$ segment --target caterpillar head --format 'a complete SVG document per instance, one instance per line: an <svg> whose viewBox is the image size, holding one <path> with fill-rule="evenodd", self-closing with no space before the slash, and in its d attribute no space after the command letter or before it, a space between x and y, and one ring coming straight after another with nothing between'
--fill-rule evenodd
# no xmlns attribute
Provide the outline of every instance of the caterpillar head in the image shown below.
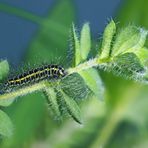
<svg viewBox="0 0 148 148"><path fill-rule="evenodd" d="M66 75L67 73L63 67L59 66L59 73L61 77L67 76Z"/></svg>

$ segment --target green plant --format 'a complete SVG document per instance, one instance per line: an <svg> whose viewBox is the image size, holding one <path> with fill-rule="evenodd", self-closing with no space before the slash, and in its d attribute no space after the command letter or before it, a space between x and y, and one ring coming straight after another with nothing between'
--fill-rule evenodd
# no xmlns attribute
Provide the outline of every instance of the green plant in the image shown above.
<svg viewBox="0 0 148 148"><path fill-rule="evenodd" d="M60 118L67 113L77 122L82 123L80 112L78 105L81 99L86 98L90 95L95 96L99 98L103 91L103 83L97 71L97 69L113 72L115 75L119 75L125 78L132 79L145 83L147 82L147 71L148 61L147 59L148 51L144 45L147 35L147 31L141 28L130 25L116 32L116 25L113 20L106 26L103 36L101 49L99 48L95 57L88 57L91 47L91 40L90 29L88 24L84 24L81 32L80 39L79 39L76 31L74 25L72 25L71 41L73 54L71 62L71 67L66 70L68 74L64 79L54 82L43 81L30 86L27 86L11 92L0 95L0 106L9 106L18 96L22 96L37 91L43 91L48 99L50 104L50 108L56 117ZM1 121L2 121L0 125L1 129L1 134L9 136L13 128L10 120L5 113L1 111ZM8 74L9 68L7 61L3 61L0 63L1 73L0 77L2 81L6 76ZM9 124L3 124L4 122Z"/></svg>

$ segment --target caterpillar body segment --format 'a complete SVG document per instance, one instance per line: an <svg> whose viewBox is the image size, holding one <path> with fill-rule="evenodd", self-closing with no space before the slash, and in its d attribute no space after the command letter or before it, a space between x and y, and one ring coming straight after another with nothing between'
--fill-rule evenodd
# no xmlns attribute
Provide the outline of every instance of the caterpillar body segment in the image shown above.
<svg viewBox="0 0 148 148"><path fill-rule="evenodd" d="M24 73L9 79L8 79L4 85L5 87L9 87L11 88L17 86L21 86L26 84L38 82L42 80L46 80L59 79L65 76L66 74L66 73L63 67L55 64L49 64L51 65L47 65L40 67L36 68Z"/></svg>

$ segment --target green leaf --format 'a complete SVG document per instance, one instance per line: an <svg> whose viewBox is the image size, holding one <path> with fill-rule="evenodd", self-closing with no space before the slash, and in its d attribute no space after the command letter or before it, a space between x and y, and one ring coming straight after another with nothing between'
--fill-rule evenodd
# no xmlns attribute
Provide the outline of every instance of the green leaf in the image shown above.
<svg viewBox="0 0 148 148"><path fill-rule="evenodd" d="M60 91L63 96L63 98L65 102L66 108L68 112L75 121L81 124L82 124L81 113L80 114L80 109L76 102L75 103L75 99L74 101L72 97L71 99L68 95L66 95L62 90Z"/></svg>
<svg viewBox="0 0 148 148"><path fill-rule="evenodd" d="M72 33L71 37L72 45L71 44L72 48L72 52L74 52L74 56L73 54L74 58L73 65L74 66L78 65L81 61L81 57L80 44L76 31L74 24L72 24L72 28L71 35Z"/></svg>
<svg viewBox="0 0 148 148"><path fill-rule="evenodd" d="M3 136L10 137L12 135L13 131L13 126L11 121L7 114L5 113L1 110L0 111L0 134Z"/></svg>
<svg viewBox="0 0 148 148"><path fill-rule="evenodd" d="M134 26L130 25L124 28L118 33L115 41L114 44L111 55L113 56L111 57L114 57L118 55L123 54L127 52L132 52L134 53L139 50L143 47L146 40L147 35L147 31L141 28L138 28Z"/></svg>
<svg viewBox="0 0 148 148"><path fill-rule="evenodd" d="M6 106L4 107L11 105L14 101L16 99L13 98L9 98L11 99L4 99L0 100L0 106Z"/></svg>
<svg viewBox="0 0 148 148"><path fill-rule="evenodd" d="M74 73L70 75L61 80L60 85L61 89L70 97L76 100L77 101L87 98L88 96L91 92L90 90L83 79L82 78L78 73Z"/></svg>
<svg viewBox="0 0 148 148"><path fill-rule="evenodd" d="M101 59L105 59L109 57L112 43L113 37L116 32L116 25L114 21L112 19L111 21L106 27L103 34L103 38L101 50L101 54L99 58Z"/></svg>
<svg viewBox="0 0 148 148"><path fill-rule="evenodd" d="M87 59L89 51L90 51L91 45L91 39L89 24L87 23L85 24L84 24L82 28L81 33L80 42L77 35L76 30L74 25L72 25L72 38L71 36L72 40L71 38L72 42L72 45L71 45L73 49L72 48L72 52L74 52L74 63L73 65L75 66L82 62L82 61Z"/></svg>
<svg viewBox="0 0 148 148"><path fill-rule="evenodd" d="M96 97L102 100L103 100L104 96L104 87L101 79L97 71L95 70L97 69L92 68L82 71L79 72L79 73L82 77L84 80L86 84L92 91L95 95Z"/></svg>
<svg viewBox="0 0 148 148"><path fill-rule="evenodd" d="M142 65L145 69L145 75L143 76L147 82L148 78L148 49L144 47L142 48L135 53L139 59Z"/></svg>
<svg viewBox="0 0 148 148"><path fill-rule="evenodd" d="M140 60L143 66L144 65L146 67L148 67L148 49L146 48L142 48L135 53L137 56L137 58L138 56Z"/></svg>
<svg viewBox="0 0 148 148"><path fill-rule="evenodd" d="M80 100L85 99L89 95L91 91L90 90L85 83L81 76L77 73L74 73L70 75L61 80L59 87L61 90L58 94L58 99L60 110L64 116L66 113L67 112L71 115L73 119L79 123L81 123L80 110L77 104L78 103L80 103Z"/></svg>
<svg viewBox="0 0 148 148"><path fill-rule="evenodd" d="M122 76L122 77L130 79L140 80L142 79L145 72L145 70L138 57L133 53L126 53L121 55L120 55L115 58L114 57L113 65L111 67L112 72L116 75Z"/></svg>
<svg viewBox="0 0 148 148"><path fill-rule="evenodd" d="M103 119L105 112L105 104L103 101L99 101L99 103L97 99L91 97L91 98L86 101L82 107L82 111L84 123L83 126L78 126L72 122L69 122L65 124L53 135L49 137L48 142L51 146L52 147L57 148L61 147L68 148L74 148L91 147L91 144L94 140L96 133L101 130L103 124L102 124L104 119ZM58 138L59 136L59 132L62 136L64 134L65 136L61 138ZM57 137L57 140L55 141L53 141L53 137ZM73 139L72 142L68 142L72 140L70 139ZM97 129L99 130L96 130Z"/></svg>
<svg viewBox="0 0 148 148"><path fill-rule="evenodd" d="M56 94L56 93L53 88L50 87L52 86L48 86L45 90L45 94L47 97L47 101L49 105L49 110L52 112L53 116L54 117L56 118L54 119L59 119L61 115L59 108L59 105L57 101Z"/></svg>
<svg viewBox="0 0 148 148"><path fill-rule="evenodd" d="M7 61L8 60L4 60L0 62L0 81L1 81L5 78L6 78L7 75L9 71L9 65Z"/></svg>
<svg viewBox="0 0 148 148"><path fill-rule="evenodd" d="M44 116L45 110L45 98L41 97L44 95L39 93L35 93L33 94L29 94L20 98L17 98L20 100L15 103L14 103L6 110L9 114L12 120L15 127L12 137L10 138L6 141L4 141L3 146L4 147L20 147L20 144L22 144L26 142L28 142L28 140L32 138L35 132L41 124L42 120Z"/></svg>
<svg viewBox="0 0 148 148"><path fill-rule="evenodd" d="M7 77L7 76L9 72L9 65L7 61L8 60L4 60L0 62L0 81ZM0 100L0 106L8 106L13 103L14 99L12 98L5 100Z"/></svg>
<svg viewBox="0 0 148 148"><path fill-rule="evenodd" d="M118 16L118 20L121 22L119 23L120 27L122 27L126 25L127 25L127 23L131 22L137 26L141 26L145 28L148 28L148 22L147 20L148 16L147 9L148 1L144 0L132 0L128 1L130 0L125 0L124 4L120 10ZM148 45L148 41L147 40L146 45Z"/></svg>
<svg viewBox="0 0 148 148"><path fill-rule="evenodd" d="M86 60L88 56L88 54L91 48L91 38L89 24L87 23L85 23L82 28L81 33L80 44L81 54L82 60Z"/></svg>

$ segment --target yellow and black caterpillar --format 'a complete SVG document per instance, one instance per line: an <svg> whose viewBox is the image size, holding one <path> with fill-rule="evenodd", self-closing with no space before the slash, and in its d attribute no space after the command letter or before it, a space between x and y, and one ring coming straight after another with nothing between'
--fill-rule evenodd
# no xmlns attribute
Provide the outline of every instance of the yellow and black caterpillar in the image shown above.
<svg viewBox="0 0 148 148"><path fill-rule="evenodd" d="M4 83L5 87L9 87L9 88L17 86L21 86L26 84L33 83L43 80L47 79L51 80L54 79L58 79L63 77L67 74L66 73L63 67L58 65L52 64L44 66L37 68L33 69L29 71L19 75L13 78L7 80L5 84Z"/></svg>

